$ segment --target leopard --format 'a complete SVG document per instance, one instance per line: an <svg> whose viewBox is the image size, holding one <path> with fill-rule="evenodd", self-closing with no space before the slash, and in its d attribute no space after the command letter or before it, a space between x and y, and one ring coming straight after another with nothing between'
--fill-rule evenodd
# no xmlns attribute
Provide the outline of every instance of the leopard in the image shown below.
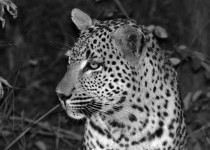
<svg viewBox="0 0 210 150"><path fill-rule="evenodd" d="M187 136L183 105L181 100L178 82L178 75L169 58L164 51L159 46L155 36L143 25L138 25L134 19L122 19L102 20L92 19L88 14L75 7L71 12L71 19L80 32L78 39L70 49L65 54L68 58L67 70L64 76L58 84L56 88L56 92L61 105L68 117L78 120L83 119L85 123L84 128L84 134L81 146L79 149L84 150L184 150L186 147Z"/></svg>

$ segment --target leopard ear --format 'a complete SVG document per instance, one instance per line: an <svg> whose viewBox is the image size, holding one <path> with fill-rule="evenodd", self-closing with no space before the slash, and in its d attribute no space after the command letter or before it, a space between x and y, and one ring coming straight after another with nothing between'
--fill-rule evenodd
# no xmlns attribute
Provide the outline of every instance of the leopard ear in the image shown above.
<svg viewBox="0 0 210 150"><path fill-rule="evenodd" d="M90 27L93 23L93 22L89 15L88 15L79 9L75 8L74 8L71 13L72 19L72 20L74 23L79 29L80 30L84 30Z"/></svg>
<svg viewBox="0 0 210 150"><path fill-rule="evenodd" d="M129 25L126 25L122 27L117 29L113 34L113 37L115 40L116 45L120 48L125 58L131 63L135 65L138 61L142 51L144 44L144 38L143 33L141 33L135 28Z"/></svg>

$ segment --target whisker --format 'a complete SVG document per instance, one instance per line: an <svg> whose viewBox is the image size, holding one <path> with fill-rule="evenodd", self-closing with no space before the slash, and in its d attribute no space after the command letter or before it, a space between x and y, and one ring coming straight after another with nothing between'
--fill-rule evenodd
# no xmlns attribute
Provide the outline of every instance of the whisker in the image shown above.
<svg viewBox="0 0 210 150"><path fill-rule="evenodd" d="M54 42L58 44L59 44L68 48L69 49L73 48L72 47L64 43L63 43L56 41Z"/></svg>
<svg viewBox="0 0 210 150"><path fill-rule="evenodd" d="M67 33L62 33L62 35L66 35L72 39L74 43L76 42L74 38L72 38L74 37Z"/></svg>

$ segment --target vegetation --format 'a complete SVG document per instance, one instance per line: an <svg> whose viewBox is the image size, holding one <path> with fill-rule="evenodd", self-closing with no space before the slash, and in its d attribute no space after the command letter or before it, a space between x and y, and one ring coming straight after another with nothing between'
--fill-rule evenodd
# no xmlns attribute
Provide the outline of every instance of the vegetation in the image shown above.
<svg viewBox="0 0 210 150"><path fill-rule="evenodd" d="M44 150L55 149L64 150L69 149L76 150L79 145L82 138L83 121L77 121L67 118L60 107L57 97L54 91L57 84L64 74L66 70L67 59L63 54L71 47L78 36L78 31L71 21L70 16L71 10L76 7L85 11L95 18L100 19L125 18L127 17L134 18L138 24L144 24L156 35L161 47L167 50L166 52L179 73L181 94L184 103L189 139L187 147L191 150L206 150L210 149L210 60L210 46L209 42L210 36L210 0L204 0L200 1L192 0L185 1L179 0L176 1L172 0L163 1L159 0L120 0L80 0L76 1L56 0L13 0L14 4L9 0L0 0L0 19L1 25L5 28L0 29L0 77L0 109L0 149L10 150ZM14 19L17 16L16 5L18 9L18 17Z"/></svg>

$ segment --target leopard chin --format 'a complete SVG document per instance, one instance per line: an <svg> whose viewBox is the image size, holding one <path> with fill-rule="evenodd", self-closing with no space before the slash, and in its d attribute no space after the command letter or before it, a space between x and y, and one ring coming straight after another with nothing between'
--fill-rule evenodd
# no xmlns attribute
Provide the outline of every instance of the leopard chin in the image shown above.
<svg viewBox="0 0 210 150"><path fill-rule="evenodd" d="M77 111L73 111L70 109L66 109L66 112L69 117L77 120L80 120L86 117L86 115L78 112Z"/></svg>

